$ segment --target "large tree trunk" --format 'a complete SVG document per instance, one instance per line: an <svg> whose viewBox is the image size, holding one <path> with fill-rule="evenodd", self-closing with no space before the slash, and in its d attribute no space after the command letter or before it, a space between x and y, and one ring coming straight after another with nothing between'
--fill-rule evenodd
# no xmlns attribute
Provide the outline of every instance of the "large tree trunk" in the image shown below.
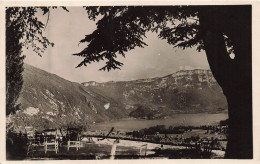
<svg viewBox="0 0 260 164"><path fill-rule="evenodd" d="M251 47L251 13L244 13L240 9L234 8L227 8L223 12L223 8L213 7L215 8L202 8L199 13L199 16L201 28L200 30L209 64L212 72L216 80L222 88L223 92L227 98L229 119L229 129L228 142L225 157L228 158L233 158L240 159L238 158L249 159L253 157L252 130L252 90ZM232 42L234 50L235 58L231 59L228 54L224 39L223 34L230 38ZM226 14L222 15L218 13L221 11ZM246 20L244 22L238 21L238 19ZM251 11L250 8L245 12ZM241 15L237 13L241 11ZM225 19L226 16L229 19Z"/></svg>
<svg viewBox="0 0 260 164"><path fill-rule="evenodd" d="M251 96L243 91L244 89L248 89L250 90L252 88L244 87L245 88L241 91L237 90L239 91L234 90L233 94L226 96L227 98L229 110L229 130L228 143L226 152L225 157L228 158L244 158L249 159L253 157L252 138L252 106L252 101L250 98Z"/></svg>

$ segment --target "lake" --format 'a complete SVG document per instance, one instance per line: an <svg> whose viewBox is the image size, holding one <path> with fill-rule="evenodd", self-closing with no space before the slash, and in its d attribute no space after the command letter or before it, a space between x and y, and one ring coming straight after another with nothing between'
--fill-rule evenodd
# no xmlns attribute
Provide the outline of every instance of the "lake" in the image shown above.
<svg viewBox="0 0 260 164"><path fill-rule="evenodd" d="M108 130L112 127L116 128L118 130L125 131L129 131L138 130L151 127L152 126L161 125L170 126L181 126L179 125L185 126L192 125L190 126L211 125L215 125L219 124L219 121L224 120L228 118L228 114L226 113L208 114L210 113L201 113L197 114L177 114L170 116L167 117L163 119L158 119L150 120L140 119L130 118L112 121L106 122L98 123L91 128L91 130Z"/></svg>

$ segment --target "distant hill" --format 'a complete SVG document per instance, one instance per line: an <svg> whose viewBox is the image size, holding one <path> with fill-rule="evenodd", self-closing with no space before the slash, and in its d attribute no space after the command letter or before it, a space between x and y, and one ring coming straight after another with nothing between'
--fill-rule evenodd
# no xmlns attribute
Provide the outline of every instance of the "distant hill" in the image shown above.
<svg viewBox="0 0 260 164"><path fill-rule="evenodd" d="M140 118L148 117L151 118L156 118L175 113L191 113L208 112L212 113L223 112L227 111L227 103L220 87L214 78L210 70L194 69L196 70L182 70L164 77L160 77L130 81L126 81L99 83L93 81L81 83L87 88L93 91L100 93L105 96L114 98L124 104L126 108L132 116Z"/></svg>
<svg viewBox="0 0 260 164"><path fill-rule="evenodd" d="M40 130L47 128L74 126L89 126L95 123L129 117L143 118L150 119L159 118L176 113L193 113L208 112L212 113L221 112L226 112L227 107L227 103L222 91L209 70L182 70L164 77L160 77L148 79L143 79L131 81L126 81L99 83L93 81L80 84L66 80L58 76L29 65L25 64L25 69L23 74L24 80L23 88L18 101L21 103L22 110L18 112L11 118L15 127L33 126Z"/></svg>
<svg viewBox="0 0 260 164"><path fill-rule="evenodd" d="M18 100L22 106L22 110L17 113L14 117L16 117L14 121L17 126L33 125L39 129L67 126L87 126L97 122L108 121L108 120L121 118L127 116L126 110L124 109L122 104L117 100L95 92L78 83L68 81L54 74L49 73L32 66L25 64L25 69L23 73L24 82L22 91ZM106 110L103 106L108 103L110 103L110 108Z"/></svg>

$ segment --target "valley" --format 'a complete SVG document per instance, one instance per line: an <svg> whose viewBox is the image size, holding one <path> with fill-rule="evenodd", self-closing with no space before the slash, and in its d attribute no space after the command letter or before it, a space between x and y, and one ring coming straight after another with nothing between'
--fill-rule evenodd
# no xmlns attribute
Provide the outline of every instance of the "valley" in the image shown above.
<svg viewBox="0 0 260 164"><path fill-rule="evenodd" d="M87 159L98 158L105 159L111 157L110 152L115 144L116 139L120 140L115 158L144 158L140 153L144 141L146 145L155 145L155 147L145 149L147 153L146 158L156 158L160 156L163 158L190 158L190 153L195 156L191 158L200 158L202 154L204 158L218 158L223 156L226 145L226 133L227 127L220 125L220 121L228 119L227 108L227 103L222 91L209 70L181 70L172 74L162 77L129 81L112 81L104 83L99 83L94 81L79 83L69 81L58 76L39 69L35 67L25 64L25 69L23 73L24 84L18 102L21 106L21 110L17 111L15 115L10 115L7 119L7 124L8 138L16 143L21 142L20 148L24 150L28 148L26 127L31 127L42 136L45 129L57 129L59 132L56 136L58 140L60 152L57 154L49 153L45 154L41 144L36 147L36 154L18 155L17 157L24 159ZM65 151L67 146L63 140L67 138L63 135L67 128L78 128L82 130L82 151L72 153ZM214 142L213 154L207 154L207 150L203 150L203 146ZM105 134L109 134L103 143L99 141ZM98 140L93 143L87 140L91 138ZM199 151L192 152L195 147ZM187 151L189 155L182 155Z"/></svg>

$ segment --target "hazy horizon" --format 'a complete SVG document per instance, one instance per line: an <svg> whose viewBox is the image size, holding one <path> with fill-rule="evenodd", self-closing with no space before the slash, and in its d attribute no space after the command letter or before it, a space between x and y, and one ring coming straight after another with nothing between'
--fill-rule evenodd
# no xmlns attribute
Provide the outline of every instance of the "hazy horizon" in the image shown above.
<svg viewBox="0 0 260 164"><path fill-rule="evenodd" d="M119 56L117 59L124 64L121 70L99 71L100 68L104 66L105 61L90 64L87 67L75 68L83 59L83 58L71 55L77 53L87 46L87 44L79 44L79 41L84 38L84 36L93 32L96 27L95 22L88 19L87 16L87 12L81 7L68 7L70 12L67 12L61 9L51 10L48 23L46 28L44 34L50 41L55 43L55 47L48 47L44 54L40 57L31 50L24 50L24 54L26 55L25 62L26 63L46 71L57 75L65 79L75 82L80 82L94 81L98 82L117 81L125 81L165 76L179 70L181 66L186 66L194 68L209 69L208 62L204 51L198 53L195 48L180 49L168 44L166 40L157 39L157 34L149 32L145 34L148 37L143 40L149 45L143 48L136 48L133 50L126 53L126 58ZM47 22L47 15L43 16L39 14L40 19L45 23Z"/></svg>

